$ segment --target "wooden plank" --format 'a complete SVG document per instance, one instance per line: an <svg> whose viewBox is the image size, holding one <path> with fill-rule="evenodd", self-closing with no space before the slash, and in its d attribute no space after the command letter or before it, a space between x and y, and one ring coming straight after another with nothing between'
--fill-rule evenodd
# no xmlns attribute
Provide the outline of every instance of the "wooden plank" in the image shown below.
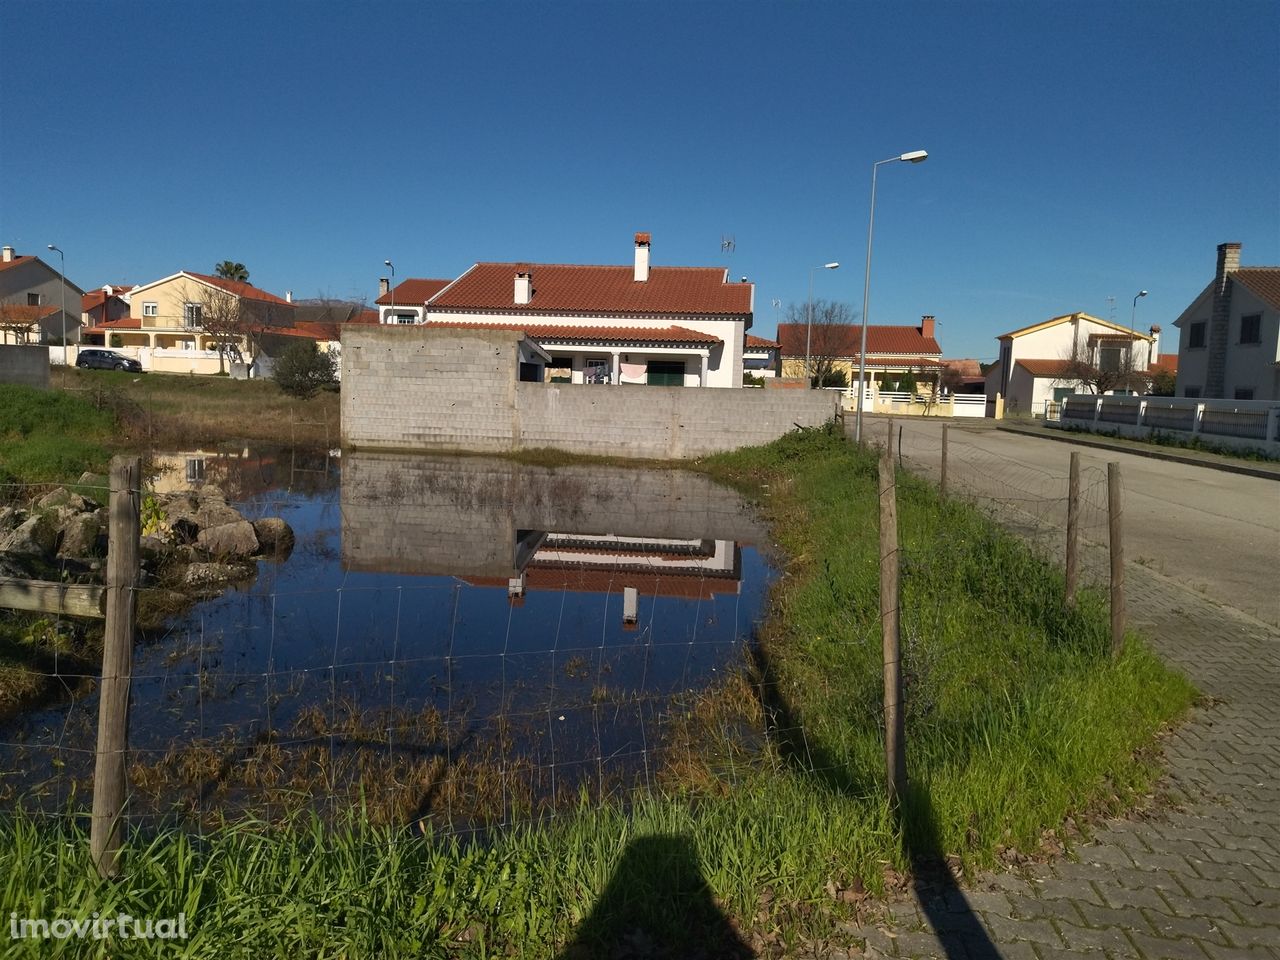
<svg viewBox="0 0 1280 960"><path fill-rule="evenodd" d="M0 608L100 619L105 615L105 587L98 585L80 585L5 577L0 577Z"/></svg>
<svg viewBox="0 0 1280 960"><path fill-rule="evenodd" d="M118 855L123 836L123 813L127 790L126 767L128 709L136 612L136 592L140 570L140 510L141 458L117 456L111 462L106 617L93 792L90 843L92 860L102 877L115 877L118 872Z"/></svg>
<svg viewBox="0 0 1280 960"><path fill-rule="evenodd" d="M896 477L892 451L892 425L889 431L889 448L879 462L880 607L883 657L885 756L888 796L891 804L896 805L905 792L907 781L905 746L903 687L899 631L899 557L896 500Z"/></svg>
<svg viewBox="0 0 1280 960"><path fill-rule="evenodd" d="M1068 501L1066 536L1065 582L1065 601L1068 606L1074 603L1077 586L1078 572L1079 508L1080 484L1080 453L1072 451L1070 455L1069 466Z"/></svg>
<svg viewBox="0 0 1280 960"><path fill-rule="evenodd" d="M1122 650L1126 623L1125 589L1124 582L1123 516L1121 468L1120 462L1108 462L1108 502L1109 524L1111 633L1113 655L1118 656Z"/></svg>

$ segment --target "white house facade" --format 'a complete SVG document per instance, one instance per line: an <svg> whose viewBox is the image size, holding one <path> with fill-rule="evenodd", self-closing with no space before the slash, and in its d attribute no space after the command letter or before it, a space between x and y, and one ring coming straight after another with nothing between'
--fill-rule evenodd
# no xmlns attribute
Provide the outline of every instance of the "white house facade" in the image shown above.
<svg viewBox="0 0 1280 960"><path fill-rule="evenodd" d="M749 283L731 283L724 268L650 266L650 234L636 233L632 266L613 266L513 263L478 263L424 302L427 325L523 330L550 355L545 374L548 381L608 385L636 384L727 388L742 387L744 342L753 317L754 286Z"/></svg>
<svg viewBox="0 0 1280 960"><path fill-rule="evenodd" d="M1173 324L1179 330L1177 388L1178 397L1270 401L1280 400L1280 267L1240 267L1240 243L1219 244L1215 277Z"/></svg>
<svg viewBox="0 0 1280 960"><path fill-rule="evenodd" d="M1104 372L1129 371L1142 374L1157 364L1160 328L1154 325L1145 334L1081 312L1056 317L999 336L999 359L986 373L986 393L989 399L1001 394L1007 412L1042 413L1047 401L1056 401L1069 394L1093 391L1075 374L1083 363Z"/></svg>

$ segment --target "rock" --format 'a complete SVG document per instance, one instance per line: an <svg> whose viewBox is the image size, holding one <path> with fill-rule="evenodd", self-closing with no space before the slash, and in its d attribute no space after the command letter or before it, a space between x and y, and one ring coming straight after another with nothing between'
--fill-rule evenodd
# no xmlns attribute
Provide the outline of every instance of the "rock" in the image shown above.
<svg viewBox="0 0 1280 960"><path fill-rule="evenodd" d="M31 556L52 557L57 547L58 532L53 522L47 516L37 515L29 518L12 531L0 536L0 552Z"/></svg>
<svg viewBox="0 0 1280 960"><path fill-rule="evenodd" d="M248 557L258 552L259 545L253 524L241 519L236 521L200 529L196 542L198 547L211 555L221 557L231 556L238 557Z"/></svg>
<svg viewBox="0 0 1280 960"><path fill-rule="evenodd" d="M45 495L38 502L38 508L47 509L67 505L72 495L71 492L64 487L58 487Z"/></svg>
<svg viewBox="0 0 1280 960"><path fill-rule="evenodd" d="M48 493L38 501L38 508L44 510L56 510L60 513L66 512L73 513L81 513L98 509L97 503L81 495L74 493L63 487L59 487Z"/></svg>
<svg viewBox="0 0 1280 960"><path fill-rule="evenodd" d="M58 549L58 556L64 558L83 558L99 556L105 554L106 538L102 515L97 512L75 514L65 520L61 529L61 540Z"/></svg>
<svg viewBox="0 0 1280 960"><path fill-rule="evenodd" d="M253 521L252 525L258 539L261 552L265 555L280 559L288 558L295 544L295 535L288 523L281 518L271 517Z"/></svg>
<svg viewBox="0 0 1280 960"><path fill-rule="evenodd" d="M243 581L253 575L241 567L229 564L209 562L191 563L182 573L182 584L195 589L219 588L238 581Z"/></svg>
<svg viewBox="0 0 1280 960"><path fill-rule="evenodd" d="M144 535L139 538L140 553L144 558L152 560L161 559L169 553L171 548L162 540L156 536Z"/></svg>
<svg viewBox="0 0 1280 960"><path fill-rule="evenodd" d="M195 514L194 520L201 531L206 529L239 522L247 522L242 514L222 500L202 500Z"/></svg>

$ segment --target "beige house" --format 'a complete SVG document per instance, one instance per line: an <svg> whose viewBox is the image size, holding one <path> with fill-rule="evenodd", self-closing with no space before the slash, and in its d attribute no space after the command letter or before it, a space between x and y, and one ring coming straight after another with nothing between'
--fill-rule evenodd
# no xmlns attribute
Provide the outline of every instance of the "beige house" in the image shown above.
<svg viewBox="0 0 1280 960"><path fill-rule="evenodd" d="M999 358L986 374L986 394L989 400L999 394L1004 400L1005 410L1012 413L1043 414L1047 403L1071 394L1094 392L1093 386L1079 377L1087 367L1099 371L1099 380L1104 382L1108 373L1144 373L1158 362L1159 327L1154 326L1145 334L1081 312L1058 316L999 336ZM1124 392L1118 389L1103 393Z"/></svg>
<svg viewBox="0 0 1280 960"><path fill-rule="evenodd" d="M128 315L99 322L85 330L86 340L135 356L146 370L214 375L226 369L227 361L242 361L252 365L258 354L263 331L293 324L294 304L250 284L182 270L174 275L132 288L121 296L128 304Z"/></svg>

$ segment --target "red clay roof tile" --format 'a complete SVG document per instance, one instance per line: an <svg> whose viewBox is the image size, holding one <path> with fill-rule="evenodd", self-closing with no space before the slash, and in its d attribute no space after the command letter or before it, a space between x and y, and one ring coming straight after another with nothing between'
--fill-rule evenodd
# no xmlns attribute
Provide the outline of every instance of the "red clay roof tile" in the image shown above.
<svg viewBox="0 0 1280 960"><path fill-rule="evenodd" d="M637 314L703 315L745 317L751 313L752 284L727 282L727 271L722 268L690 267L651 267L648 281L636 282L632 266L614 266L502 263L478 263L430 301L432 309L485 311L508 310L520 313ZM514 279L517 272L532 272L533 297L528 305L516 305L514 298Z"/></svg>
<svg viewBox="0 0 1280 960"><path fill-rule="evenodd" d="M186 275L224 290L244 299L272 303L292 307L292 303L266 291L249 284L220 277L200 274L190 271L182 271Z"/></svg>
<svg viewBox="0 0 1280 960"><path fill-rule="evenodd" d="M420 306L453 281L446 279L406 278L390 292L377 298L376 303L382 305Z"/></svg>
<svg viewBox="0 0 1280 960"><path fill-rule="evenodd" d="M1231 275L1233 279L1239 282L1273 308L1280 310L1280 267L1241 267Z"/></svg>
<svg viewBox="0 0 1280 960"><path fill-rule="evenodd" d="M911 357L931 357L936 360L941 358L941 349L935 337L923 337L920 326L894 325L867 325L867 355L903 355ZM809 353L814 356L850 358L860 356L861 328L858 324L827 326L813 325ZM782 356L794 358L806 356L806 323L782 323L777 326Z"/></svg>
<svg viewBox="0 0 1280 960"><path fill-rule="evenodd" d="M766 349L776 349L781 345L776 341L749 334L745 334L745 344L746 348Z"/></svg>
<svg viewBox="0 0 1280 960"><path fill-rule="evenodd" d="M669 326L657 328L556 325L524 323L518 320L507 323L501 322L454 322L433 320L426 326L471 329L508 329L521 331L538 340L578 340L587 341L696 344L711 345L721 343L722 339L713 335L677 326Z"/></svg>

